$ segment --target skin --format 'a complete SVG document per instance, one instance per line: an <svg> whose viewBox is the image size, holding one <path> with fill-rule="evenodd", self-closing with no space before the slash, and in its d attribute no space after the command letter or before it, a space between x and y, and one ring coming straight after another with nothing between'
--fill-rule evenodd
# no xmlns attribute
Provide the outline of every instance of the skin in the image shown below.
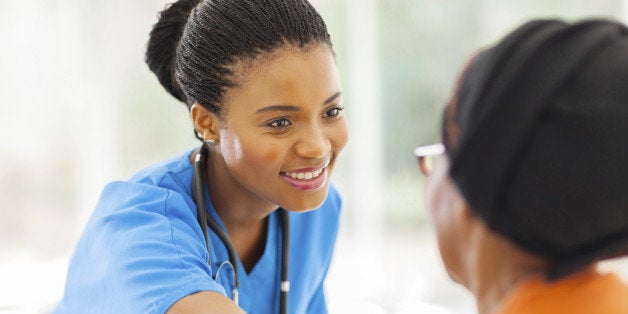
<svg viewBox="0 0 628 314"><path fill-rule="evenodd" d="M234 80L238 85L225 92L221 116L214 114L198 104L192 106L191 115L196 131L207 140L215 141L206 160L208 188L212 203L226 227L237 252L248 273L262 255L264 249L268 215L279 207L294 212L303 212L318 208L326 199L330 176L340 153L348 140L348 127L342 109L342 97L340 79L332 51L326 45L316 45L303 48L287 45L251 61L241 61L234 65ZM239 313L235 304L222 295L210 292L202 292L182 298L171 307L168 313L210 313L186 310L211 308L214 304L224 306L228 307L217 313ZM310 172L322 168L321 178L308 180L315 184L286 178L286 173ZM229 301L234 308L228 308Z"/></svg>
<svg viewBox="0 0 628 314"><path fill-rule="evenodd" d="M436 232L439 250L448 275L456 282L461 284L475 295L479 313L493 313L499 308L504 300L521 282L534 277L543 276L549 268L549 263L545 260L521 249L504 237L487 227L483 221L474 215L470 207L449 175L449 161L446 155L442 155L435 158L432 173L427 177L426 192L426 203Z"/></svg>
<svg viewBox="0 0 628 314"><path fill-rule="evenodd" d="M218 313L233 314L241 314L246 313L241 309L229 298L219 293L206 291L202 291L182 298L170 307L167 312L169 314L214 314Z"/></svg>

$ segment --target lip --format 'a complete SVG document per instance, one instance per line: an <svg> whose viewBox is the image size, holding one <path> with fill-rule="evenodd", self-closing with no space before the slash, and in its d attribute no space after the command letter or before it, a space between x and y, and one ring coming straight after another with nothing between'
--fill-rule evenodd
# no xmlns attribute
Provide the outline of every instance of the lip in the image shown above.
<svg viewBox="0 0 628 314"><path fill-rule="evenodd" d="M319 189L324 186L327 181L329 161L327 161L323 166L304 168L296 170L284 171L281 172L280 175L284 180L292 186L300 190L307 191L311 191ZM296 179L286 175L286 172L311 172L319 170L322 171L320 175L314 178L308 179Z"/></svg>

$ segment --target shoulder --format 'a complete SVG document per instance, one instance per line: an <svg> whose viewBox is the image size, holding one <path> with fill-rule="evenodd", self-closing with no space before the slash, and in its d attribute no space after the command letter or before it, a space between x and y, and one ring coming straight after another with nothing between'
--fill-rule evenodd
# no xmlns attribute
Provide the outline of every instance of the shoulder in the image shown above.
<svg viewBox="0 0 628 314"><path fill-rule="evenodd" d="M115 181L106 185L102 192L92 218L97 218L103 215L138 215L143 213L152 212L157 214L166 215L170 212L182 209L188 210L195 207L191 194L191 182L193 170L188 158L190 150L178 156L145 168L134 175L126 181Z"/></svg>
<svg viewBox="0 0 628 314"><path fill-rule="evenodd" d="M174 157L166 160L149 166L141 170L126 181L131 182L143 183L145 184L159 186L169 179L176 181L182 186L189 186L190 183L184 180L192 177L193 168L190 162L189 157L193 150L192 148Z"/></svg>
<svg viewBox="0 0 628 314"><path fill-rule="evenodd" d="M84 236L92 241L96 240L89 235L105 235L103 242L110 236L114 236L135 241L146 238L161 239L171 242L177 231L182 230L194 234L196 225L196 207L192 198L190 188L193 169L190 165L187 152L174 158L148 167L140 171L128 180L111 182L105 186L84 232ZM162 236L169 233L173 234L170 236Z"/></svg>
<svg viewBox="0 0 628 314"><path fill-rule="evenodd" d="M201 230L196 220L196 208L189 192L191 173L188 181L187 174L192 169L180 158L146 168L129 180L109 183L102 192L101 197L75 249L68 272L65 295L60 308L73 309L59 312L83 312L88 308L104 309L108 312L163 312L173 303L182 297L198 291L214 291L224 294L224 289L211 279L211 271L207 264L207 254Z"/></svg>
<svg viewBox="0 0 628 314"><path fill-rule="evenodd" d="M531 279L523 282L509 295L504 299L500 313L575 313L606 313L611 314L628 313L628 287L616 276L612 274L600 274L595 271L582 271L554 282L548 282L540 278Z"/></svg>
<svg viewBox="0 0 628 314"><path fill-rule="evenodd" d="M126 235L130 231L141 231L143 235L150 234L149 230L156 232L163 232L160 230L182 229L194 232L191 227L196 225L196 207L191 194L191 182L193 170L188 159L190 150L174 158L153 165L143 169L126 181L115 181L106 185L102 192L99 200L84 233L121 233Z"/></svg>

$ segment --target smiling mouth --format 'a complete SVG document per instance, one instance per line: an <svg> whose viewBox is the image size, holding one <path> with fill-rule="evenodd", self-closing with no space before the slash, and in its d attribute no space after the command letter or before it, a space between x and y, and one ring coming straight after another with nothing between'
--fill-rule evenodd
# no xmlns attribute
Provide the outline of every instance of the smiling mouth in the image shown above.
<svg viewBox="0 0 628 314"><path fill-rule="evenodd" d="M325 168L322 168L317 170L308 172L284 172L283 174L294 179L303 180L311 180L311 179L319 177L322 173Z"/></svg>
<svg viewBox="0 0 628 314"><path fill-rule="evenodd" d="M290 171L284 171L280 173L285 176L297 180L310 180L318 178L330 164L330 160L327 160L324 165L317 168L313 167L309 168L304 168L296 170Z"/></svg>
<svg viewBox="0 0 628 314"><path fill-rule="evenodd" d="M329 165L329 161L323 166L317 169L315 168L308 168L292 171L286 171L280 173L283 178L291 185L296 188L302 190L315 190L320 188L324 186L327 180L327 169Z"/></svg>

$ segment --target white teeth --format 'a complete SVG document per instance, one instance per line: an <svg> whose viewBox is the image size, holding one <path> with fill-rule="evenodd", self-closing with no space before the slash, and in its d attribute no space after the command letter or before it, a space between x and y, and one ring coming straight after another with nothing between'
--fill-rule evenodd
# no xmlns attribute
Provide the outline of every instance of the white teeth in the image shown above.
<svg viewBox="0 0 628 314"><path fill-rule="evenodd" d="M292 172L286 172L285 175L290 177L294 179L303 180L310 180L319 176L320 176L323 171L323 169L318 169L318 170L310 172L298 172L300 173Z"/></svg>

